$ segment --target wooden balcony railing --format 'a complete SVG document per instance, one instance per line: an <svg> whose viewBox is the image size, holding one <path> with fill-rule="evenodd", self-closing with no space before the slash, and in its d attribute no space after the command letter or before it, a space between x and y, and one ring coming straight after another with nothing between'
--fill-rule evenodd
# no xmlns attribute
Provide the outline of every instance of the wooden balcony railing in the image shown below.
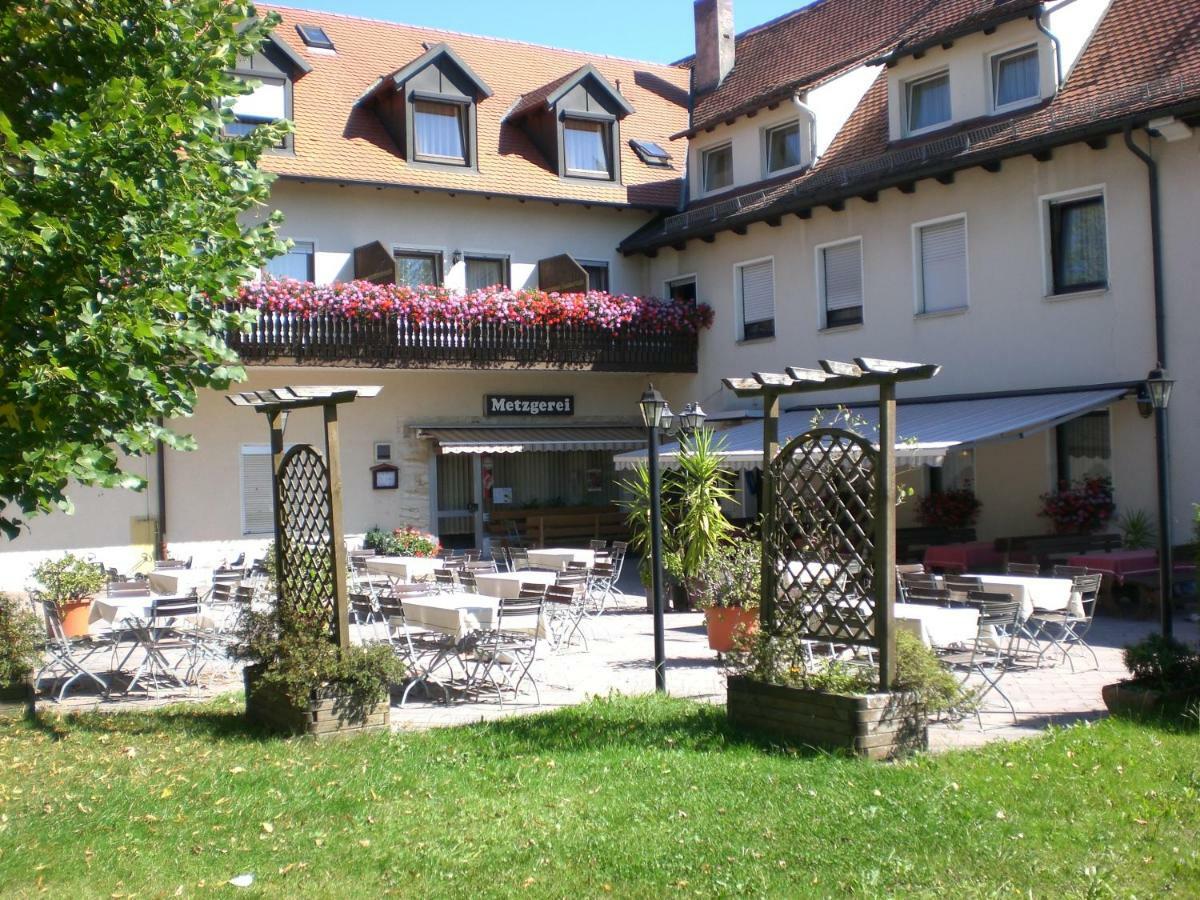
<svg viewBox="0 0 1200 900"><path fill-rule="evenodd" d="M306 316L293 313L263 311L248 333L231 333L227 341L246 363L411 368L530 368L644 372L696 372L698 340L697 334L613 334L572 325L517 325L493 323L465 326L439 322L416 322L398 315L369 320L322 313Z"/></svg>

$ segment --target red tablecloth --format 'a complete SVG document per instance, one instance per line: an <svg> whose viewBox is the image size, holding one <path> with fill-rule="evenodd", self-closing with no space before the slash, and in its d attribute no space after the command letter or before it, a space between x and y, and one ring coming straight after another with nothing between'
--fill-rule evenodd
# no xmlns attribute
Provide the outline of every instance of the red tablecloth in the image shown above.
<svg viewBox="0 0 1200 900"><path fill-rule="evenodd" d="M1140 549L1093 553L1074 556L1068 560L1069 565L1084 567L1092 571L1110 574L1117 584L1123 584L1125 579L1132 576L1153 575L1158 572L1159 563L1157 550L1152 549ZM1174 566L1175 572L1192 573L1195 568L1193 564L1177 562Z"/></svg>
<svg viewBox="0 0 1200 900"><path fill-rule="evenodd" d="M1001 567L1005 563L1004 555L995 551L993 542L988 540L928 547L924 555L924 564L927 571L938 569L962 572Z"/></svg>

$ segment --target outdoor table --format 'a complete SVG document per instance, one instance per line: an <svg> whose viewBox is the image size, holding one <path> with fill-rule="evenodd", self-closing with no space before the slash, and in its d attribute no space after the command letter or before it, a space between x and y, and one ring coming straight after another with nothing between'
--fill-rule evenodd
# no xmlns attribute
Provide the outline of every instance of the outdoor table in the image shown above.
<svg viewBox="0 0 1200 900"><path fill-rule="evenodd" d="M924 556L924 564L927 571L937 569L950 570L956 572L965 572L980 568L1002 567L1005 561L1004 554L997 552L992 542L984 541L969 542L927 547Z"/></svg>
<svg viewBox="0 0 1200 900"><path fill-rule="evenodd" d="M491 573L477 573L475 577L478 593L490 597L509 599L518 599L522 584L532 584L542 586L549 586L555 584L557 572L533 570L520 570L515 572Z"/></svg>
<svg viewBox="0 0 1200 900"><path fill-rule="evenodd" d="M461 639L473 632L491 628L496 620L500 598L487 596L479 593L453 592L454 593L427 594L405 597L403 601L405 623L410 626L435 631ZM544 635L544 623L539 623L541 630Z"/></svg>
<svg viewBox="0 0 1200 900"><path fill-rule="evenodd" d="M564 569L569 562L582 562L591 568L595 563L595 551L588 549L564 548L544 548L528 551L528 557L531 565L549 569L558 570Z"/></svg>
<svg viewBox="0 0 1200 900"><path fill-rule="evenodd" d="M1072 566L1085 567L1088 571L1110 575L1116 584L1123 585L1126 578L1149 575L1157 575L1159 570L1159 561L1157 549L1139 549L1083 554L1070 557L1067 563ZM1176 572L1194 572L1195 566L1187 563L1178 563L1173 566Z"/></svg>
<svg viewBox="0 0 1200 900"><path fill-rule="evenodd" d="M160 651L154 649L156 638L153 632L165 628L154 624L154 602L163 599L184 599L180 596L152 595L141 596L99 597L93 601L89 615L89 624L104 622L115 630L123 630L134 637L134 646L122 660L121 666L128 660L139 645L144 649L145 653L125 691L132 691L142 677L149 671L157 672L171 679L181 686L186 682L175 673L173 668ZM182 618L190 625L203 628L212 627L212 616L201 607L201 615Z"/></svg>
<svg viewBox="0 0 1200 900"><path fill-rule="evenodd" d="M1007 594L1021 603L1021 619L1027 619L1035 610L1052 611L1070 610L1072 614L1082 617L1084 613L1080 599L1074 591L1073 579L1067 578L1050 578L1035 576L987 575L974 576L981 579L981 591Z"/></svg>
<svg viewBox="0 0 1200 900"><path fill-rule="evenodd" d="M172 569L155 569L147 575L148 584L152 592L168 595L186 595L194 590L202 597L212 588L214 570L210 568L187 569L183 568Z"/></svg>
<svg viewBox="0 0 1200 900"><path fill-rule="evenodd" d="M908 631L916 636L928 647L946 647L956 645L969 645L975 641L978 631L979 611L972 607L946 607L909 603L896 603L894 609L894 620L897 628Z"/></svg>
<svg viewBox="0 0 1200 900"><path fill-rule="evenodd" d="M365 564L367 570L390 577L398 581L407 583L430 578L435 571L444 567L443 560L434 557L390 556L367 557Z"/></svg>

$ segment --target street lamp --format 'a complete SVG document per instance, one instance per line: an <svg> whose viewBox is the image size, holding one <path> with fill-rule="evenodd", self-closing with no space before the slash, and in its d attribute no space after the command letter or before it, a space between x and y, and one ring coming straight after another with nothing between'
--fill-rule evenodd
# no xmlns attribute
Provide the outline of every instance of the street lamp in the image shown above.
<svg viewBox="0 0 1200 900"><path fill-rule="evenodd" d="M662 556L661 476L659 462L660 434L676 432L681 434L692 431L702 426L706 415L698 403L689 403L678 416L672 414L666 400L651 384L643 394L639 403L644 424L647 430L651 533L650 538L652 593L654 624L654 647L656 692L666 693L665 668L666 664Z"/></svg>
<svg viewBox="0 0 1200 900"><path fill-rule="evenodd" d="M1171 637L1173 633L1172 605L1173 601L1173 562L1170 530L1171 520L1170 497L1170 460L1167 421L1167 410L1174 381L1168 378L1165 369L1160 365L1148 374L1144 384L1144 392L1153 410L1155 421L1158 509L1160 612L1161 631L1164 637Z"/></svg>

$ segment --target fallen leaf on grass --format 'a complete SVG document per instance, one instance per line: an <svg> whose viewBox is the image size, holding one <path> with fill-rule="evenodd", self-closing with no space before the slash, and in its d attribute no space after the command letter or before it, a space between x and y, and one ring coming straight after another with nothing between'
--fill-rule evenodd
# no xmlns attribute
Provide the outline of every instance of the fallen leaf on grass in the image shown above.
<svg viewBox="0 0 1200 900"><path fill-rule="evenodd" d="M260 824L264 833L270 834L274 832L274 826L269 822L264 822Z"/></svg>

